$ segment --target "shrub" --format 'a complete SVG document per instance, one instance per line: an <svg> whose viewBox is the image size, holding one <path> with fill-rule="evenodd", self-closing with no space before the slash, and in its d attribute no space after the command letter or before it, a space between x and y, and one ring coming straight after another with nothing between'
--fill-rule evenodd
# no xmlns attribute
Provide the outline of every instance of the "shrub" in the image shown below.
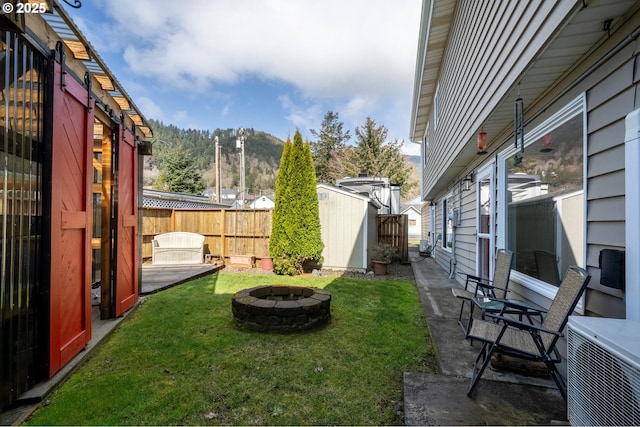
<svg viewBox="0 0 640 427"><path fill-rule="evenodd" d="M397 249L390 244L386 243L380 243L368 250L369 255L372 261L393 262L397 257Z"/></svg>
<svg viewBox="0 0 640 427"><path fill-rule="evenodd" d="M321 263L323 246L321 238L318 204L314 166L309 144L304 144L300 132L296 131L292 145L288 140L285 146L276 183L276 198L274 212L272 232L269 249L274 265L274 272L287 275L300 274L306 261Z"/></svg>

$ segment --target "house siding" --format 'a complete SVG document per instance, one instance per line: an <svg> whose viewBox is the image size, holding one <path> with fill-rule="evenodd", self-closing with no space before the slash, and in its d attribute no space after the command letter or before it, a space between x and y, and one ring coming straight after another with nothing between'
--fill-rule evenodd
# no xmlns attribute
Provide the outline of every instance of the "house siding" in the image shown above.
<svg viewBox="0 0 640 427"><path fill-rule="evenodd" d="M478 2L469 0L459 2L455 15L438 80L438 126L427 126L429 145L429 164L423 171L423 199L429 200L442 190L442 178L453 178L457 172L450 167L453 160L466 146L476 129L480 128L485 120L545 44L549 35L557 31L566 15L572 11L577 3L573 1L559 2ZM433 110L430 121L433 125Z"/></svg>
<svg viewBox="0 0 640 427"><path fill-rule="evenodd" d="M587 75L581 75L579 69L568 75L556 86L562 88L577 83L553 104L546 104L552 93L531 106L527 114L538 116L527 126L534 127L552 115L574 97L582 93L586 95L586 131L587 142L584 160L586 165L585 265L592 277L585 299L585 314L606 317L625 318L624 293L620 290L608 288L600 284L599 254L602 249L625 249L625 190L624 155L625 115L640 107L638 99L639 82L637 43L631 43L594 69ZM429 160L423 176L423 194L438 204L436 231L441 234L443 221L440 205L445 196L452 190L456 194L456 186L451 184L437 192L433 191L435 179L442 181L445 174L442 167L433 165L444 165L458 153L452 140L463 140L460 134L453 132L452 137L438 138L440 132L452 131L446 126L451 126L463 111L459 108L450 114L451 120L441 119L436 131L429 131ZM462 193L461 225L456 228L455 270L457 282L461 282L466 274L475 272L476 231L475 190ZM618 43L630 35L633 26L604 48L597 49L582 65L583 71L603 57ZM516 283L511 283L515 296L521 296L541 305L549 305L548 301ZM440 241L436 248L436 260L443 269L450 272L454 253L443 250ZM458 171L448 182L457 182L472 170L477 170L488 163L488 158L484 163L474 162L467 165L468 169ZM640 14L636 13L627 22L640 24ZM446 84L441 79L439 97L446 93ZM440 114L446 117L447 103L440 105ZM495 149L499 152L513 142L509 140ZM460 86L465 87L468 78L461 74ZM443 70L452 70L456 67L445 66ZM474 99L464 96L463 101L469 101ZM501 195L497 194L495 199L496 203ZM423 215L428 218L428 208ZM496 216L496 223L502 220Z"/></svg>
<svg viewBox="0 0 640 427"><path fill-rule="evenodd" d="M475 187L468 191L464 191L460 190L460 185L456 184L453 189L449 189L446 193L441 194L436 207L436 235L440 235L443 230L443 225L446 218L443 217L442 206L443 200L450 192L453 196L449 198L453 205L449 209L460 209L460 224L454 228L455 246L451 251L443 249L441 238L436 245L436 260L440 266L451 274L460 282L463 283L467 274L475 274L476 268L476 230ZM426 212L428 216L428 208Z"/></svg>
<svg viewBox="0 0 640 427"><path fill-rule="evenodd" d="M625 183L624 162L625 116L638 107L636 97L638 73L635 71L638 58L634 43L621 51L603 66L593 73L598 82L587 89L588 139L587 162L587 249L586 264L592 278L587 294L587 301L585 314L618 318L624 318L626 314L623 291L606 287L600 284L599 254L602 249L614 249L625 250Z"/></svg>
<svg viewBox="0 0 640 427"><path fill-rule="evenodd" d="M430 236L431 218L430 212L431 208L430 204L424 203L421 207L420 213L421 219L421 240L427 240L431 244Z"/></svg>

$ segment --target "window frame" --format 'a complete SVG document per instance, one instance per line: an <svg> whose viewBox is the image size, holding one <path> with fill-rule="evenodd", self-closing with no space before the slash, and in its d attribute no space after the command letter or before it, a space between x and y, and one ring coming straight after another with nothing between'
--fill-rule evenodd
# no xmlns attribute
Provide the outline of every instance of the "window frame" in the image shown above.
<svg viewBox="0 0 640 427"><path fill-rule="evenodd" d="M449 220L449 215L448 211L452 209L448 206L453 197L453 190L444 196L441 202L442 208L441 207L442 218L441 231L442 235L441 244L441 249L442 249L449 253L452 253L453 247L453 239L455 239L453 229L454 227L452 225L452 231L451 235L452 240L451 243L452 247L447 247L448 240L447 239L447 224Z"/></svg>
<svg viewBox="0 0 640 427"><path fill-rule="evenodd" d="M584 234L582 267L586 269L587 239L586 215L587 209L587 119L586 95L583 93L526 134L525 132L525 149L543 136L550 131L557 128L578 115L582 115L583 149L583 184L582 188L585 218L583 222L583 236ZM507 248L507 197L508 169L507 160L514 156L519 149L511 145L497 155L498 184L497 231L497 248ZM551 300L555 298L558 287L512 269L511 277L512 280L535 293ZM583 299L582 297L576 309L579 313L583 313ZM564 272L560 272L561 280Z"/></svg>

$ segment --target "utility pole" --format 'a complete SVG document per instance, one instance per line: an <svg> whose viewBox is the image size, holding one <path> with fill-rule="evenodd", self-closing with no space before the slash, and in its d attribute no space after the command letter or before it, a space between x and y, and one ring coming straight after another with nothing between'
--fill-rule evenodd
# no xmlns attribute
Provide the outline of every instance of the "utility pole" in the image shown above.
<svg viewBox="0 0 640 427"><path fill-rule="evenodd" d="M241 150L240 163L240 183L241 207L244 208L245 203L245 164L244 145L246 138L245 132L244 128L240 128L238 132L238 137L236 140L236 148Z"/></svg>
<svg viewBox="0 0 640 427"><path fill-rule="evenodd" d="M221 204L221 182L220 184L221 176L220 151L219 137L216 135L214 139L215 143L215 164L216 170L215 174L216 184L216 202Z"/></svg>

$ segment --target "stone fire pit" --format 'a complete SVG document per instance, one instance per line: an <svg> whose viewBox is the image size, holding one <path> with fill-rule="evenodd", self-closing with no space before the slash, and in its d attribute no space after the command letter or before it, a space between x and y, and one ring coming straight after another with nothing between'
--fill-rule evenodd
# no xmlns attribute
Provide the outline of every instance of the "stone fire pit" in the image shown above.
<svg viewBox="0 0 640 427"><path fill-rule="evenodd" d="M239 328L262 332L299 332L315 328L325 324L330 320L330 308L331 296L329 292L315 288L279 285L268 285L242 290L232 296L232 312Z"/></svg>

